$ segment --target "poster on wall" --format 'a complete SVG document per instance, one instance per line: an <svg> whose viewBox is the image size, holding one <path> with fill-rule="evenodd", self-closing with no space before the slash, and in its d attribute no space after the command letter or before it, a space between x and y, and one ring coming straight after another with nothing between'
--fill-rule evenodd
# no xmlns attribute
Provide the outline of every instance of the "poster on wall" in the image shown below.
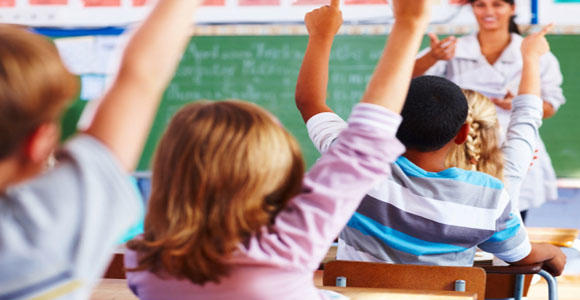
<svg viewBox="0 0 580 300"><path fill-rule="evenodd" d="M539 23L544 24L553 23L563 31L560 33L572 34L570 33L578 34L578 29L577 25L580 25L580 0L538 0L538 15ZM567 27L568 26L574 26L575 28Z"/></svg>
<svg viewBox="0 0 580 300"><path fill-rule="evenodd" d="M156 0L0 0L0 22L7 23L13 23L41 27L87 27L126 26L143 19L150 9L152 3ZM331 0L203 0L203 4L196 17L196 22L204 24L302 24L305 13L321 5L327 4ZM391 5L388 0L342 0L342 10L345 24L387 24L393 21ZM435 24L473 24L474 20L469 5L462 5L460 0L435 0L431 22ZM517 15L520 23L529 21L529 0L517 0Z"/></svg>

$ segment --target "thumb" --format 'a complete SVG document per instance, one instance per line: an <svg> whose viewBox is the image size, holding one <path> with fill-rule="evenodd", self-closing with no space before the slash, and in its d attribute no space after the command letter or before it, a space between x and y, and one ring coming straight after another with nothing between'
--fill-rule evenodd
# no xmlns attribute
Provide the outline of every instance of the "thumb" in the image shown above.
<svg viewBox="0 0 580 300"><path fill-rule="evenodd" d="M331 0L330 5L332 7L338 9L340 9L340 0Z"/></svg>
<svg viewBox="0 0 580 300"><path fill-rule="evenodd" d="M436 34L432 33L428 33L428 35L431 41L431 43L438 43L439 41L439 40Z"/></svg>

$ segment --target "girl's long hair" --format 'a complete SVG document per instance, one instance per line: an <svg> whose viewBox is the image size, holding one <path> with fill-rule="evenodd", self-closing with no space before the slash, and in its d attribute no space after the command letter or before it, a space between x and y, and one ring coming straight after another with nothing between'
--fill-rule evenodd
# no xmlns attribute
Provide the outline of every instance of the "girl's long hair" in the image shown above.
<svg viewBox="0 0 580 300"><path fill-rule="evenodd" d="M138 266L130 271L148 270L160 276L168 275L180 279L185 278L196 284L218 281L229 273L228 258L252 236L273 223L277 215L286 205L289 199L298 194L301 188L304 170L304 163L298 143L271 114L254 104L238 101L209 102L205 101L188 104L175 115L160 142L154 160L152 182L152 193L149 201L144 236L130 241L127 247L138 252Z"/></svg>
<svg viewBox="0 0 580 300"><path fill-rule="evenodd" d="M469 109L466 122L470 124L469 134L467 140L464 144L454 146L448 156L446 162L447 167L458 167L463 169L483 172L495 177L503 181L503 155L499 145L499 123L497 117L495 106L491 100L480 93L470 90L463 90L468 102Z"/></svg>

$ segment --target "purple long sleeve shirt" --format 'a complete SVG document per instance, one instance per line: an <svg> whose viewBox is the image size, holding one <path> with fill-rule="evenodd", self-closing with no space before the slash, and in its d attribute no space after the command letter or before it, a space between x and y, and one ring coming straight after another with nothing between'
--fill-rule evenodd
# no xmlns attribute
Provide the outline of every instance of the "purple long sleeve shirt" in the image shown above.
<svg viewBox="0 0 580 300"><path fill-rule="evenodd" d="M379 181L390 175L390 165L405 149L395 136L402 117L380 106L369 104L357 104L349 119L348 128L343 131L335 144L322 156L305 176L303 184L303 192L291 200L286 208L277 215L275 224L258 232L245 245L241 244L230 260L231 271L229 276L222 278L220 284L208 283L202 286L189 281L167 278L163 279L150 272L129 272L127 276L130 287L141 300L161 299L302 299L320 299L324 298L313 285L313 274L332 242L354 212L365 194ZM137 253L128 250L125 257L125 266L136 267Z"/></svg>

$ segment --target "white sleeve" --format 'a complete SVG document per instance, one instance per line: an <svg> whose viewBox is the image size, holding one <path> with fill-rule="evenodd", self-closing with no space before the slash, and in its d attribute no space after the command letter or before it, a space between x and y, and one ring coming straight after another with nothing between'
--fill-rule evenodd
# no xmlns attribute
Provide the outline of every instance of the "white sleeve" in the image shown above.
<svg viewBox="0 0 580 300"><path fill-rule="evenodd" d="M31 296L27 293L48 291L59 285L75 281L80 285L67 299L87 299L91 289L101 277L107 266L118 241L122 234L136 221L139 211L139 198L127 174L112 153L102 144L91 136L80 135L68 142L59 154L59 162L54 168L35 178L16 186L9 187L4 195L0 195L0 211L4 214L0 220L0 290L12 291L14 295Z"/></svg>
<svg viewBox="0 0 580 300"><path fill-rule="evenodd" d="M342 131L347 128L347 123L335 113L328 112L324 112L312 116L306 123L307 130L310 138L314 145L320 153L325 153Z"/></svg>
<svg viewBox="0 0 580 300"><path fill-rule="evenodd" d="M513 109L506 136L506 140L501 148L504 155L504 175L506 182L506 188L512 201L512 206L518 207L518 203L520 188L523 180L528 170L533 157L539 135L538 130L541 125L543 112L541 99L534 95L519 95L513 99Z"/></svg>
<svg viewBox="0 0 580 300"><path fill-rule="evenodd" d="M76 275L90 281L86 284L91 285L92 280L98 280L106 268L117 243L123 234L137 221L140 210L140 201L135 188L121 164L108 148L99 141L89 135L77 137L65 145L65 152L72 157L76 165L76 170L83 180L78 183L80 185L81 209L80 213L82 216L76 254L72 262L75 266Z"/></svg>
<svg viewBox="0 0 580 300"><path fill-rule="evenodd" d="M541 75L541 86L542 100L549 102L553 107L557 111L561 105L565 103L565 98L563 94L561 86L563 81L563 77L561 72L559 63L556 57L551 52L541 57L540 61Z"/></svg>

